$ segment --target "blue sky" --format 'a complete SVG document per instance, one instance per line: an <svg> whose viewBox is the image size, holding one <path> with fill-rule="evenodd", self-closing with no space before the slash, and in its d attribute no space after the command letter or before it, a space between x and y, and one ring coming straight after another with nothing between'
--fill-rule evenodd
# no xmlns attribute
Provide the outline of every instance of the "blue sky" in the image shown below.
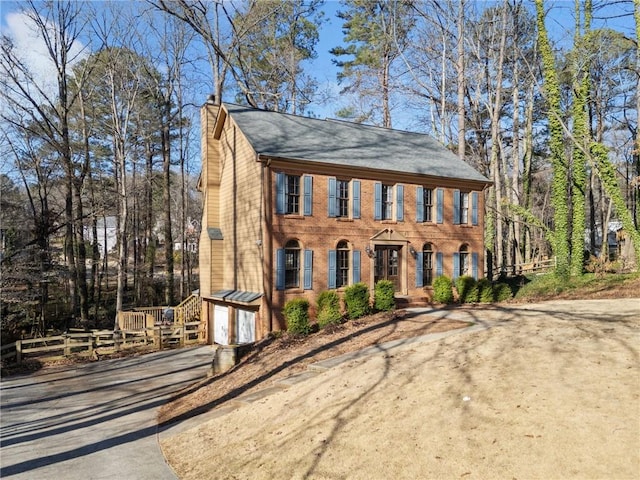
<svg viewBox="0 0 640 480"><path fill-rule="evenodd" d="M348 98L339 94L341 88L337 83L338 68L333 64L329 51L343 42L342 21L335 16L337 10L343 8L338 0L328 0L322 9L325 13L326 20L322 27L317 48L317 58L307 64L308 72L317 79L321 92L328 93L329 101L324 104L314 103L309 108L316 117L336 117L337 110L348 105ZM3 35L8 35L17 40L19 50L27 54L42 72L42 78L48 78L51 82L55 77L48 73L45 62L38 56L43 47L37 41L29 38L25 25L16 14L19 9L19 2L0 0L0 26ZM601 4L606 8L595 12L593 28L607 26L619 31L630 37L635 37L635 27L632 16L633 8L632 0L628 0L624 4L596 0L596 5ZM570 45L573 37L573 21L574 0L547 0L546 5L550 12L547 21L547 27L553 39ZM422 125L417 125L416 112L404 107L393 112L394 128L413 130L426 128ZM193 100L194 105L202 105L210 91L210 69L204 64L198 73L203 82L196 82L196 96ZM486 1L482 3L478 0L477 6L486 6L495 1ZM193 117L196 125L198 121L197 110L193 109ZM133 1L146 5L140 0L121 0L121 4ZM603 23L602 16L613 17ZM533 10L533 1L525 3ZM93 6L99 6L103 2L95 2ZM1 165L0 171L4 170L7 165ZM629 14L621 17L622 12Z"/></svg>
<svg viewBox="0 0 640 480"><path fill-rule="evenodd" d="M319 84L322 92L330 92L330 102L326 105L315 104L311 106L313 113L321 117L330 117L335 116L335 112L346 105L346 100L339 95L340 88L337 84L337 68L332 61L332 57L329 53L330 49L342 44L343 37L342 28L342 21L335 16L337 10L343 8L338 0L328 0L322 8L325 13L326 20L322 27L319 42L317 46L317 58L307 65L309 73L315 77ZM550 12L547 23L550 35L556 40L571 42L572 38L574 0L547 0L546 5ZM18 18L14 16L12 22L8 15L16 12L19 8L19 2L0 0L1 26L3 34L8 34L22 40L19 46L22 51L29 52L29 57L36 59L38 54L38 42L26 38L24 25L21 26ZM617 16L624 12L631 13L633 9L633 2L629 0L624 4L617 2L600 2L596 1L596 6L600 3L607 5L606 9L595 12L594 27L602 26L603 22L597 18L604 15L617 17L607 21L606 25L622 32L629 36L634 36L634 25L632 16L621 17ZM485 6L496 1L477 1L478 6ZM203 68L203 74L208 74L208 68ZM533 2L528 2L529 7L533 9ZM139 3L144 4L141 0L132 0ZM203 92L203 101L207 95ZM122 4L130 0L122 0ZM99 5L101 1L94 4Z"/></svg>

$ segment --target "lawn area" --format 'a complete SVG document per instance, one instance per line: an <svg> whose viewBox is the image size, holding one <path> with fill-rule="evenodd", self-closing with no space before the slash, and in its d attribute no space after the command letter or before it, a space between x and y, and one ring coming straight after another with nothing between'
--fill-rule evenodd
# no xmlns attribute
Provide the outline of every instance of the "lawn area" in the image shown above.
<svg viewBox="0 0 640 480"><path fill-rule="evenodd" d="M510 283L515 292L514 301L524 302L559 299L619 298L640 297L640 272L620 274L595 274L589 273L579 277L571 277L567 279L562 279L552 274L536 275L514 279Z"/></svg>

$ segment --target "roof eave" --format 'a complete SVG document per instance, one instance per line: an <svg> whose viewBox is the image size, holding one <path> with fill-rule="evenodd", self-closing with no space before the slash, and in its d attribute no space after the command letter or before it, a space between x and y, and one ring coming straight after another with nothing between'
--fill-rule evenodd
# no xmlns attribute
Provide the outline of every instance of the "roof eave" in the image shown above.
<svg viewBox="0 0 640 480"><path fill-rule="evenodd" d="M442 186L456 185L461 183L472 184L480 189L484 189L494 183L487 179L472 179L456 177L450 177L421 173L382 169L339 164L301 158L287 157L280 156L267 153L257 153L257 160L268 164L275 167L285 168L297 170L308 170L311 164L313 172L334 176L353 176L357 172L358 178L376 180L383 176L389 180L398 179L398 181L406 181L406 177L413 177L417 180L429 181L428 180L441 182ZM424 183L418 181L415 183Z"/></svg>

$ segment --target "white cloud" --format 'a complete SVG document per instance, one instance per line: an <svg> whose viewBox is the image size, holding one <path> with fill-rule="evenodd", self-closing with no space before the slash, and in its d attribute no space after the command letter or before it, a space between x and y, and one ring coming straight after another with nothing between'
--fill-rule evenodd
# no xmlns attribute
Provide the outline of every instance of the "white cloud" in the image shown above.
<svg viewBox="0 0 640 480"><path fill-rule="evenodd" d="M25 13L11 12L6 15L5 20L6 26L2 33L11 39L15 47L15 52L28 68L33 78L33 82L44 92L54 94L57 90L56 79L57 75L55 65L48 51L41 34L32 20ZM69 53L69 69L76 63L87 56L85 46L80 42L76 40ZM53 24L50 31L53 38Z"/></svg>

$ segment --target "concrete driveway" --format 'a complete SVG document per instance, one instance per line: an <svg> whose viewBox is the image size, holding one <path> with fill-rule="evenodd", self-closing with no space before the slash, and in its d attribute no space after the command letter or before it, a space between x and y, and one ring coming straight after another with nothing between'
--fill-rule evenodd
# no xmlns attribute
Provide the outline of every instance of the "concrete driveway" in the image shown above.
<svg viewBox="0 0 640 480"><path fill-rule="evenodd" d="M140 356L98 362L60 370L50 370L3 379L0 388L0 477L15 479L61 479L69 480L110 479L160 480L177 478L165 462L157 442L156 410L174 392L206 374L211 365L212 351L210 345L192 348L164 351Z"/></svg>

